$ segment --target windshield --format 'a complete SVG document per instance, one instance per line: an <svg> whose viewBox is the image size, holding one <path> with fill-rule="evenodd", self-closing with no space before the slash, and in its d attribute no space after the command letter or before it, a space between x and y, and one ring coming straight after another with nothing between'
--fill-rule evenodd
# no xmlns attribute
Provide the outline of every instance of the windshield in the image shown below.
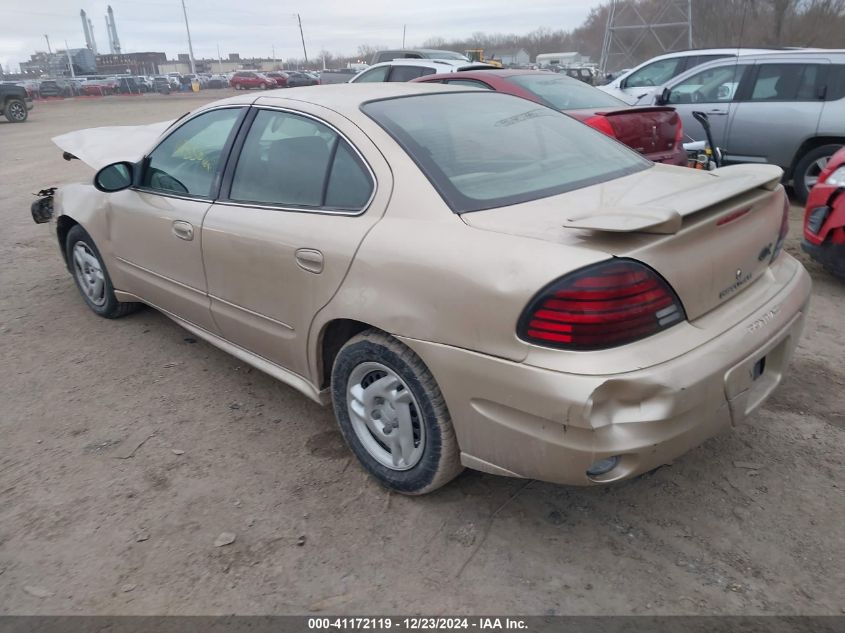
<svg viewBox="0 0 845 633"><path fill-rule="evenodd" d="M532 93L551 106L561 110L584 109L592 109L612 107L627 107L626 103L604 92L575 79L563 76L545 74L531 74L512 76L509 80Z"/></svg>
<svg viewBox="0 0 845 633"><path fill-rule="evenodd" d="M649 168L653 164L610 138L555 110L506 94L479 91L463 93L445 93L397 98L366 103L361 108L400 144L426 175L453 211L460 213L509 205L550 196L610 180Z"/></svg>

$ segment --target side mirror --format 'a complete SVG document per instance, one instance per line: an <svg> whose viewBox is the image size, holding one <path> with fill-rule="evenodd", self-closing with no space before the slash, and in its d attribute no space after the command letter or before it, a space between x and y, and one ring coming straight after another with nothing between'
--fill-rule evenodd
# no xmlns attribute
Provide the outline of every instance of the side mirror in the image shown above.
<svg viewBox="0 0 845 633"><path fill-rule="evenodd" d="M124 161L111 164L104 167L98 171L94 178L94 187L100 191L109 193L123 190L129 188L133 182L134 164Z"/></svg>
<svg viewBox="0 0 845 633"><path fill-rule="evenodd" d="M671 91L668 87L663 89L663 90L656 100L656 104L661 106L666 105L670 103L671 97Z"/></svg>

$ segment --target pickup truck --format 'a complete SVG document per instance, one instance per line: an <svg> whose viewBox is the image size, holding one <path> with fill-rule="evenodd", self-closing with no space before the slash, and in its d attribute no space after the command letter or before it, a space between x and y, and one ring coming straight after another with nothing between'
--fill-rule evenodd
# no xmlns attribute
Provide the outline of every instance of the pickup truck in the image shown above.
<svg viewBox="0 0 845 633"><path fill-rule="evenodd" d="M33 103L25 88L16 84L2 83L0 86L0 114L4 114L8 121L15 123L26 121L28 117L28 111L33 108Z"/></svg>

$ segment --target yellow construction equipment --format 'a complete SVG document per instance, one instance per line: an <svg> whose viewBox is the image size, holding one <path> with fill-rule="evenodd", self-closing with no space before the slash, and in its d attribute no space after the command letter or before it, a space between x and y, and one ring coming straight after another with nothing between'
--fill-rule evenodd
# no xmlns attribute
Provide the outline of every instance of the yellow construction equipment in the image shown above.
<svg viewBox="0 0 845 633"><path fill-rule="evenodd" d="M476 62L485 63L499 68L503 68L503 64L499 61L492 58L488 59L484 57L484 49L470 49L465 51L465 54L469 57L471 61Z"/></svg>

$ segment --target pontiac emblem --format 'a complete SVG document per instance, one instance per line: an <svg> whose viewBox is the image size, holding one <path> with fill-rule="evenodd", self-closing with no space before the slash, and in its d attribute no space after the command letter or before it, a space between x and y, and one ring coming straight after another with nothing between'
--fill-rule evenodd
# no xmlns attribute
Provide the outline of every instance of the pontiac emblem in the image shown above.
<svg viewBox="0 0 845 633"><path fill-rule="evenodd" d="M735 275L736 279L739 280L742 276L743 272L742 269L737 269Z"/></svg>
<svg viewBox="0 0 845 633"><path fill-rule="evenodd" d="M652 129L652 144L656 146L658 142L658 133L657 126L653 124Z"/></svg>

